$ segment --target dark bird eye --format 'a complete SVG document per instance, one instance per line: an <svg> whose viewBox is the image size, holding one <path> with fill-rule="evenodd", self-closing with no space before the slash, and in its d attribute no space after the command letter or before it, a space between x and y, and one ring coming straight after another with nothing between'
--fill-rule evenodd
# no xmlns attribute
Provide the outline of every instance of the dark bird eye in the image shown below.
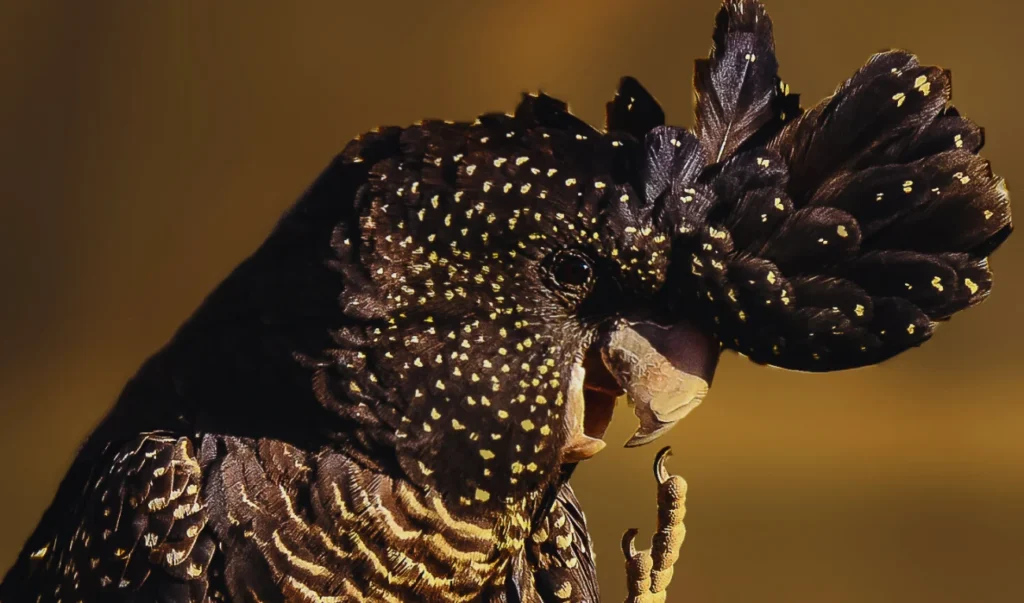
<svg viewBox="0 0 1024 603"><path fill-rule="evenodd" d="M557 254L553 260L551 271L552 279L560 286L572 289L582 289L589 285L593 277L593 269L588 259L584 256L574 252L562 251Z"/></svg>

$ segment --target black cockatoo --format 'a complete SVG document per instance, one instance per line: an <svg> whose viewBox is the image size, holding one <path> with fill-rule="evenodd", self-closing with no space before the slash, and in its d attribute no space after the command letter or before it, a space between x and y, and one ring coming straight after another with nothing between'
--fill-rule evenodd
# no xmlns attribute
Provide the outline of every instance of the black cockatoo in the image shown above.
<svg viewBox="0 0 1024 603"><path fill-rule="evenodd" d="M777 74L771 21L757 0L728 0L718 15L711 55L696 63L696 124L692 130L664 125L663 109L634 79L623 79L601 132L571 115L564 103L544 95L526 95L513 114L486 114L471 123L432 121L371 131L350 143L280 222L264 244L216 289L167 346L145 363L80 452L44 517L0 588L1 601L595 601L599 597L585 521L567 481L574 464L598 453L615 398L626 393L640 421L632 446L656 439L704 399L722 348L789 370L828 371L875 364L929 339L937 322L984 299L992 285L986 258L1012 230L1006 188L980 156L983 132L950 106L950 74L897 50L875 55L828 99L806 113ZM626 539L632 600L663 600L680 538L682 484L658 459L662 528L645 557Z"/></svg>

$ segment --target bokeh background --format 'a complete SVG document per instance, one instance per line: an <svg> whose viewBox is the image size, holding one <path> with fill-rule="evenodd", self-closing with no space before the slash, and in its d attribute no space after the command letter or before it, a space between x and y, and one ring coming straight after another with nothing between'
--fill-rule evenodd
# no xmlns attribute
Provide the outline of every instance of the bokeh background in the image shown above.
<svg viewBox="0 0 1024 603"><path fill-rule="evenodd" d="M692 58L706 54L717 0L658 0L546 2L328 2L297 5L274 2L56 2L0 1L0 571L5 571L50 499L79 444L144 358L160 346L220 279L261 242L277 218L350 138L378 124L408 124L422 117L471 119L481 111L512 110L522 91L541 89L571 102L576 113L597 124L621 74L636 75L660 98L673 123L690 125ZM690 480L689 534L669 600L701 602L1007 602L1024 600L1024 375L1022 371L1024 236L1017 236L995 255L996 288L990 301L943 326L930 344L877 368L824 376L786 373L726 357L709 401L666 438L677 452L670 466ZM1023 3L1007 0L865 0L857 3L770 0L783 76L809 103L826 95L871 53L895 44L954 71L956 105L988 129L987 155L1011 184L1024 182ZM617 542L624 528L653 526L652 448L628 451L612 445L574 478L595 535L605 599L621 601L623 574ZM631 413L620 410L608 438L621 443L634 425Z"/></svg>

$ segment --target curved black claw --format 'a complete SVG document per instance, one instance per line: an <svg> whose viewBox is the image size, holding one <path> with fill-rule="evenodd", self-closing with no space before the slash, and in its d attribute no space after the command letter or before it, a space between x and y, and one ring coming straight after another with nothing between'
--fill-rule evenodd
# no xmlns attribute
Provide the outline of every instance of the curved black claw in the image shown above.
<svg viewBox="0 0 1024 603"><path fill-rule="evenodd" d="M664 484L670 477L665 466L665 462L672 456L672 451L670 446L666 446L659 451L655 457L654 466L655 477L660 485Z"/></svg>

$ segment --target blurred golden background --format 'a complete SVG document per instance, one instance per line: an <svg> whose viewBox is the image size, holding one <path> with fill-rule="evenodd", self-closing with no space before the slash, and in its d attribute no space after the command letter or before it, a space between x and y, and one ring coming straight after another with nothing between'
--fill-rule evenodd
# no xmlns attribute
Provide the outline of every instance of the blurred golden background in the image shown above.
<svg viewBox="0 0 1024 603"><path fill-rule="evenodd" d="M513 109L522 91L541 89L571 102L576 113L597 124L621 74L634 74L663 102L672 123L691 125L691 60L707 53L717 0L660 0L544 2L415 2L404 0L350 3L132 2L87 3L19 1L0 3L0 454L0 571L5 571L44 509L80 443L145 357L160 347L222 277L258 245L280 215L352 136L379 124L408 124L422 117L469 119L482 112ZM665 439L677 452L669 466L690 481L688 538L669 600L703 602L1023 601L1024 597L1024 406L1022 362L1024 235L1017 235L995 256L996 288L991 300L942 327L930 344L880 367L820 377L757 367L733 355L724 359L709 401ZM876 50L898 45L954 72L956 105L989 130L986 154L1012 185L1023 181L1024 4L1007 0L866 0L858 3L770 0L783 76L809 105L827 94ZM631 451L612 446L579 470L574 480L595 534L605 600L621 600L624 576L617 542L627 527L653 528L652 447ZM620 407L609 441L624 442L635 418Z"/></svg>

